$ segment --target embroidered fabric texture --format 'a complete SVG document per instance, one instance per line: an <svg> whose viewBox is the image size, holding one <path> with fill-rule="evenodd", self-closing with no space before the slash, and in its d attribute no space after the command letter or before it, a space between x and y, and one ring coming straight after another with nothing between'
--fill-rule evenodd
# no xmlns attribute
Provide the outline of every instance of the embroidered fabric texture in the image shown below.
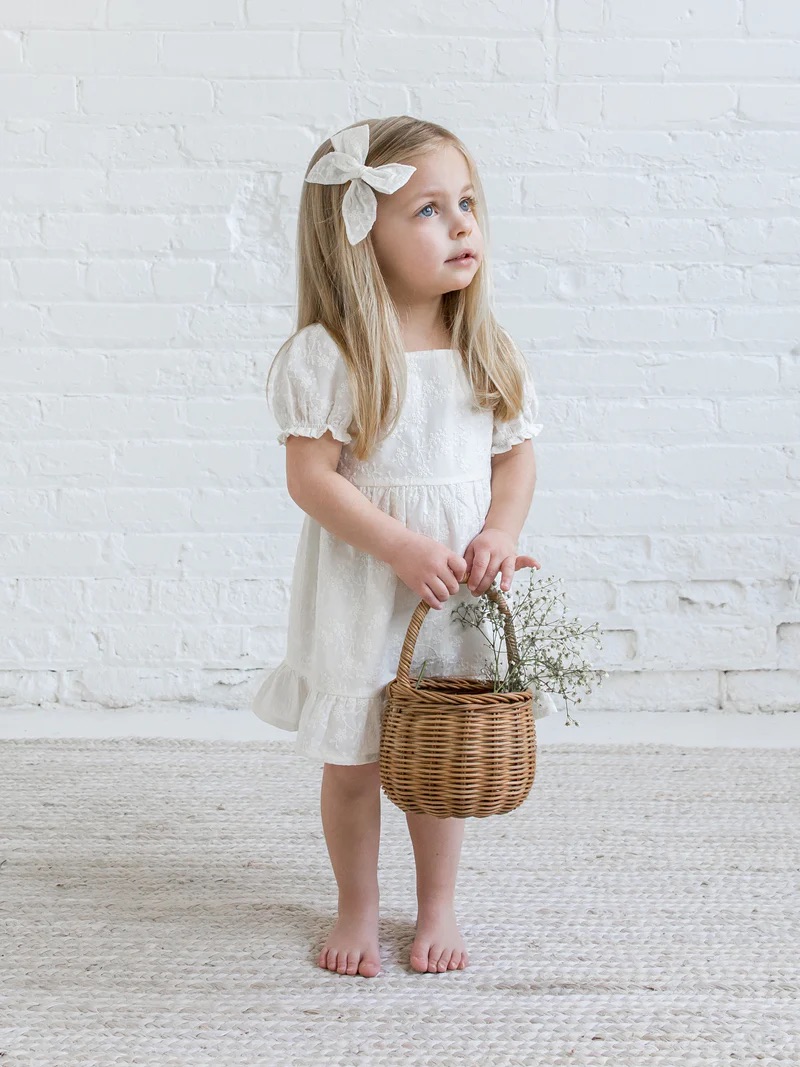
<svg viewBox="0 0 800 1067"><path fill-rule="evenodd" d="M321 323L304 327L279 355L270 380L269 405L279 427L278 442L284 445L289 435L320 437L328 429L343 445L337 470L375 505L411 529L437 540L461 555L483 525L491 500L491 457L541 432L533 377L526 375L524 410L515 418L503 424L475 405L459 352L452 350L407 353L408 391L397 428L365 462L355 459L350 448L352 405L346 368L337 346ZM285 658L260 684L251 710L265 722L296 733L295 753L329 763L358 764L377 761L385 685L396 676L401 647L412 615L420 600L385 562L338 539L306 513L302 526L293 567ZM466 585L441 608L428 610L415 646L411 674L416 674L425 660L425 674L479 676L492 654L485 635L452 615L456 606L475 602ZM556 710L550 693L534 692L534 717L539 718Z"/></svg>

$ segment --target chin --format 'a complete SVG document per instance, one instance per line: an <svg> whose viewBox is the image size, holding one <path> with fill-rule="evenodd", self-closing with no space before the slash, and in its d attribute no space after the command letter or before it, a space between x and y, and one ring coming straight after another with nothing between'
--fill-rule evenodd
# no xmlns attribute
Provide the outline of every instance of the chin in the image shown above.
<svg viewBox="0 0 800 1067"><path fill-rule="evenodd" d="M466 288L471 284L475 277L475 273L471 277L463 279L462 284L454 284L450 281L447 292L460 291Z"/></svg>

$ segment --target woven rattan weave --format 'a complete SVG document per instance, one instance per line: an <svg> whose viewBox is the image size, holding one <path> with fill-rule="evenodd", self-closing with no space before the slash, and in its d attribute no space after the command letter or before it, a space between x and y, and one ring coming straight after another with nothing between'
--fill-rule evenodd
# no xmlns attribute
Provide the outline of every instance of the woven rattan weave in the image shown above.
<svg viewBox="0 0 800 1067"><path fill-rule="evenodd" d="M427 676L417 689L409 671L419 630L431 606L422 600L412 615L403 644L396 678L387 685L381 726L380 761L381 786L389 799L405 812L426 813L441 818L483 817L510 812L524 803L533 785L536 763L536 738L531 689L515 692L493 692L490 684L482 679L452 676ZM492 599L504 616L504 635L509 664L519 660L511 613L501 592L492 586L483 595Z"/></svg>

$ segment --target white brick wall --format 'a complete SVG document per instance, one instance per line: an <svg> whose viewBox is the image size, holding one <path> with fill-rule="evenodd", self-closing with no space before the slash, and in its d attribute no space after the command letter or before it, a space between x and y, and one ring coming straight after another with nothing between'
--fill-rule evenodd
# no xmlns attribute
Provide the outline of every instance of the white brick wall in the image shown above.
<svg viewBox="0 0 800 1067"><path fill-rule="evenodd" d="M800 7L792 0L662 0L510 0L500 5L415 1L402 5L324 0L4 0L0 38L0 291L2 302L2 521L0 682L4 704L65 703L107 706L178 700L245 706L264 668L282 657L292 559L302 516L285 491L283 462L262 392L271 355L292 326L294 229L302 171L319 140L358 117L409 111L453 126L479 158L490 199L497 296L502 319L533 357L545 430L537 442L540 480L521 546L566 581L568 610L603 624L607 680L590 701L597 708L797 710L800 687L800 307Z"/></svg>

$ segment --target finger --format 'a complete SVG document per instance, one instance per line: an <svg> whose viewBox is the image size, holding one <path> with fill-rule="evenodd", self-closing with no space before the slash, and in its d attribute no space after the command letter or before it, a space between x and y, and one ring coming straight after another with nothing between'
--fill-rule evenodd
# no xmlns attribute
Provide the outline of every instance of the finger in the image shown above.
<svg viewBox="0 0 800 1067"><path fill-rule="evenodd" d="M498 569L499 561L494 560L490 560L483 579L477 588L475 595L478 596L485 594L493 582Z"/></svg>
<svg viewBox="0 0 800 1067"><path fill-rule="evenodd" d="M507 592L510 588L515 570L516 556L508 556L503 561L500 570L500 589Z"/></svg>
<svg viewBox="0 0 800 1067"><path fill-rule="evenodd" d="M433 577L429 580L428 585L435 594L439 601L446 602L451 594L451 590L447 586L446 581L437 575ZM451 576L451 580L455 583L455 579Z"/></svg>
<svg viewBox="0 0 800 1067"><path fill-rule="evenodd" d="M486 554L478 552L474 557L470 575L469 584L470 589L475 593L477 588L482 582L486 572L490 559L490 554Z"/></svg>
<svg viewBox="0 0 800 1067"><path fill-rule="evenodd" d="M459 582L462 582L465 578L469 568L465 558L457 555L450 556L449 565L452 573L455 575Z"/></svg>
<svg viewBox="0 0 800 1067"><path fill-rule="evenodd" d="M443 605L440 603L438 598L429 585L424 584L422 588L422 598L429 606L438 610L441 610Z"/></svg>
<svg viewBox="0 0 800 1067"><path fill-rule="evenodd" d="M524 555L517 555L515 565L515 570L525 567L529 567L540 568L540 564L532 556Z"/></svg>
<svg viewBox="0 0 800 1067"><path fill-rule="evenodd" d="M439 576L441 580L445 585L450 595L455 595L459 592L460 584L458 577L448 568L444 573Z"/></svg>

